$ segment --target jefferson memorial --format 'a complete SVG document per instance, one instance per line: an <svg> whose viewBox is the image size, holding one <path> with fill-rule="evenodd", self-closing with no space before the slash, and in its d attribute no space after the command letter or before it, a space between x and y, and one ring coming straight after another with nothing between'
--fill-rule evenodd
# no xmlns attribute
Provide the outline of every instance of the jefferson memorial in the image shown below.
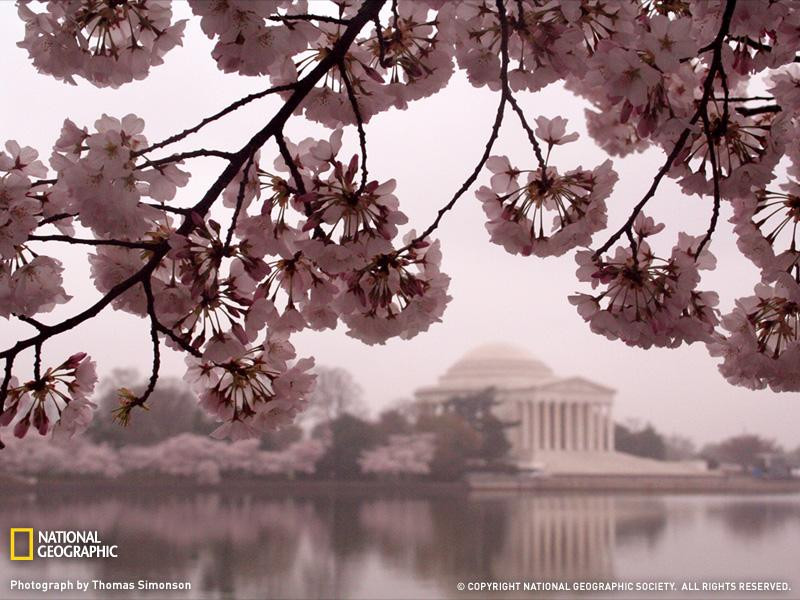
<svg viewBox="0 0 800 600"><path fill-rule="evenodd" d="M415 390L415 398L420 412L435 413L444 411L446 400L493 388L498 402L494 410L496 416L503 421L518 424L507 429L511 458L519 467L536 468L553 473L632 474L686 474L690 469L686 464L646 459L615 451L612 412L615 390L579 376L559 377L546 365L519 348L505 344L488 344L470 351L450 367L438 380L437 384Z"/></svg>

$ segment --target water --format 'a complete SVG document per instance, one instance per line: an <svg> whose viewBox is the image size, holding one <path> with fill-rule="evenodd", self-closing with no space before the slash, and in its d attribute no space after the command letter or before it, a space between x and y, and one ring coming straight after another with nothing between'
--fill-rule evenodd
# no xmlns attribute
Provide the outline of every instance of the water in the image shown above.
<svg viewBox="0 0 800 600"><path fill-rule="evenodd" d="M736 597L800 598L800 496L719 496L562 494L539 495L356 491L321 492L169 494L131 491L61 496L57 493L0 497L0 524L3 534L0 565L0 598L96 598L140 596L150 598L381 598L573 597L577 594L457 592L458 582L501 581L650 581L695 582L759 580L788 582L792 591L769 594L732 594ZM35 559L29 562L8 562L8 527L97 530L102 541L119 545L120 558L100 560ZM48 594L10 592L8 582L12 580L190 581L191 592ZM708 593L647 594L647 597L709 598ZM643 597L645 593L606 594L606 597Z"/></svg>

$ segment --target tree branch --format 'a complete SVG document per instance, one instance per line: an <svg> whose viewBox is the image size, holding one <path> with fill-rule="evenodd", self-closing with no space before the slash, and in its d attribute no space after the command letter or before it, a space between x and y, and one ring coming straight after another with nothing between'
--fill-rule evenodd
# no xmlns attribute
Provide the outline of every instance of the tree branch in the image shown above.
<svg viewBox="0 0 800 600"><path fill-rule="evenodd" d="M358 131L360 148L362 156L361 163L361 179L357 194L361 194L366 186L368 177L367 160L367 150L366 135L364 127L364 123L362 115L353 86L346 72L346 68L343 60L341 60L338 66L343 83L344 82L348 98L355 117Z"/></svg>
<svg viewBox="0 0 800 600"><path fill-rule="evenodd" d="M163 140L135 153L134 156L138 156L146 153L166 146L181 140L198 131L207 125L221 118L247 104L271 94L291 90L295 87L296 83L294 83L271 87L263 91L252 94L240 99L213 115L204 119L194 126Z"/></svg>
<svg viewBox="0 0 800 600"><path fill-rule="evenodd" d="M283 22L300 21L316 21L343 25L347 25L350 23L350 19L344 19L322 15L312 14L293 14L289 15L272 15L266 18L271 21Z"/></svg>
<svg viewBox="0 0 800 600"><path fill-rule="evenodd" d="M735 108L736 112L744 116L753 116L761 114L777 113L782 111L782 107L778 105L769 105L765 106L748 108L750 107L739 107Z"/></svg>
<svg viewBox="0 0 800 600"><path fill-rule="evenodd" d="M400 252L425 239L438 227L444 215L451 210L458 200L471 186L477 178L489 157L503 121L505 105L507 100L506 94L502 93L490 136L486 144L482 155L472 172L462 184L448 203L440 208L434 221L419 235L409 244L403 247ZM508 54L508 34L507 23L505 19L505 8L502 0L496 0L498 9L502 15L501 21L501 79L507 77L509 59Z"/></svg>
<svg viewBox="0 0 800 600"><path fill-rule="evenodd" d="M204 195L191 210L202 218L208 212L227 185L231 182L250 156L270 138L281 131L286 120L293 114L316 84L331 68L335 67L366 23L371 22L379 12L385 0L377 0L364 3L329 51L305 77L290 86L294 91L269 122L259 131L237 152L233 154L228 164ZM0 358L10 361L20 352L49 338L69 330L97 315L115 299L137 284L141 283L153 273L170 249L168 242L160 242L153 250L153 256L140 270L114 286L99 300L83 311L29 338L17 341L12 347L0 352ZM186 218L175 233L186 236L195 226L191 218Z"/></svg>
<svg viewBox="0 0 800 600"><path fill-rule="evenodd" d="M79 238L63 235L28 235L28 241L38 241L43 242L52 241L56 241L74 244L98 246L114 246L137 249L152 249L158 246L158 242L135 242L115 239L111 240L83 238Z"/></svg>
<svg viewBox="0 0 800 600"><path fill-rule="evenodd" d="M255 157L255 153L251 154L245 167L244 168L237 195L237 199L230 226L227 232L226 239L224 245L225 250L229 249L232 241L234 231L235 231L238 219L242 206L246 189L248 174L254 162Z"/></svg>
<svg viewBox="0 0 800 600"><path fill-rule="evenodd" d="M302 177L293 159L286 143L286 141L282 131L276 134L275 139L281 155L288 167L294 181L295 187L300 194L306 194L306 189Z"/></svg>
<svg viewBox="0 0 800 600"><path fill-rule="evenodd" d="M140 165L135 166L139 169L150 167L156 168L163 165L182 161L186 159L201 157L214 157L231 160L235 154L229 152L216 150L199 149L193 151L175 154L160 159L152 160L147 160Z"/></svg>
<svg viewBox="0 0 800 600"><path fill-rule="evenodd" d="M674 160L681 152L691 132L692 127L696 124L705 110L712 93L717 72L722 68L722 47L729 28L737 0L727 0L717 37L707 49L713 49L713 56L709 71L704 82L704 89L702 97L696 110L688 125L681 133L675 145L662 166L657 173L650 187L642 198L637 204L625 224L610 237L594 254L595 259L608 250L626 231L630 232L635 218L646 204L654 195L662 179L670 169Z"/></svg>

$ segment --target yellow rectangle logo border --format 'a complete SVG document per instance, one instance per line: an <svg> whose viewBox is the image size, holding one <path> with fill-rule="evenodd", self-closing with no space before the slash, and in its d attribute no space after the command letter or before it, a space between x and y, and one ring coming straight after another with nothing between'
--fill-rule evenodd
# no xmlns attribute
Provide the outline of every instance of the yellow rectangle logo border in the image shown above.
<svg viewBox="0 0 800 600"><path fill-rule="evenodd" d="M10 528L10 560L15 561L22 561L33 560L34 554L34 532L33 528ZM17 533L27 533L29 540L29 553L25 556L16 556L15 551L15 537Z"/></svg>

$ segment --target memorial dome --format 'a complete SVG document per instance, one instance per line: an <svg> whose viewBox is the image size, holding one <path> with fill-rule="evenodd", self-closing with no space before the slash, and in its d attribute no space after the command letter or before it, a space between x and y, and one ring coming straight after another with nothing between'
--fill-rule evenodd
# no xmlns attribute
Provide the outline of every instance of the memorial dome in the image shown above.
<svg viewBox="0 0 800 600"><path fill-rule="evenodd" d="M439 387L450 389L481 389L491 386L499 388L517 388L534 386L554 377L552 370L543 363L530 355L527 351L513 345L497 343L483 345L473 349L452 365L439 379Z"/></svg>

